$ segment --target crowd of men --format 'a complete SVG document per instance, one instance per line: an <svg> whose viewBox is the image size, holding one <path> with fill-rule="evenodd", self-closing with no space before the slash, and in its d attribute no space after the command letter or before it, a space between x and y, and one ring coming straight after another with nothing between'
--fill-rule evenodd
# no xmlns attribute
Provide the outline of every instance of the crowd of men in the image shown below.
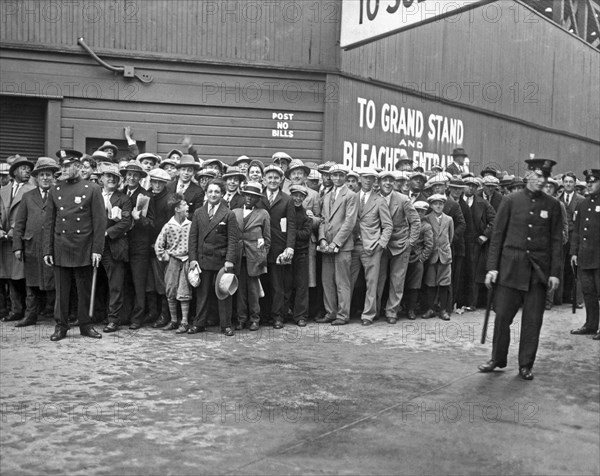
<svg viewBox="0 0 600 476"><path fill-rule="evenodd" d="M572 334L598 334L600 203L600 170L585 170L583 182L573 171L551 177L554 161L538 158L528 159L525 177L511 176L488 166L477 175L469 172L464 149L454 149L450 165L425 171L404 156L393 171L371 169L351 170L337 162L305 163L281 151L273 155L269 164L243 155L229 165L216 158L202 160L189 137L163 158L153 153L140 153L129 127L124 130L129 149L122 154L109 140L90 156L74 150L58 150L56 158L40 157L34 162L16 154L0 165L0 316L19 327L37 324L38 318L53 316L57 324L51 339L58 342L74 324L88 337L101 338L93 324L104 323L104 333L116 332L123 324L134 330L146 325L183 334L197 334L216 322L227 337L244 328L254 331L264 324L280 328L288 321L304 327L309 320L340 326L357 317L364 327L381 318L394 325L400 318L449 319L453 312L473 311L485 305L486 287L496 289L494 345L491 361L479 368L484 372L507 365L508 327L522 305L524 322L519 357L522 378L530 379L544 310L567 301L586 310L586 323Z"/></svg>

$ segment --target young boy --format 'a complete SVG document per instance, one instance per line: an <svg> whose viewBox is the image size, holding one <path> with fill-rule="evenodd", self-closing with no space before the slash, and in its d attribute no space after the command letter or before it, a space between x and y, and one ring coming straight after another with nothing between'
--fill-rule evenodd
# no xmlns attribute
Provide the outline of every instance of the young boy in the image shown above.
<svg viewBox="0 0 600 476"><path fill-rule="evenodd" d="M425 284L427 288L427 300L429 308L422 319L434 318L437 313L433 310L436 298L436 287L438 292L440 312L439 317L443 320L450 320L447 308L451 278L451 265L452 259L451 244L454 234L454 227L453 220L442 211L447 198L444 194L433 194L428 199L432 212L425 216L424 221L431 225L433 232L434 247L429 260L429 264L425 276Z"/></svg>
<svg viewBox="0 0 600 476"><path fill-rule="evenodd" d="M191 221L187 219L189 206L182 194L176 193L168 200L169 207L174 216L164 225L155 243L155 252L158 260L168 262L165 272L165 283L167 299L172 322L163 330L172 330L177 329L178 334L186 333L188 329L188 321L190 302L192 298L192 290L187 279L188 244ZM182 321L179 327L177 321L177 305L178 301L181 306Z"/></svg>
<svg viewBox="0 0 600 476"><path fill-rule="evenodd" d="M417 301L422 284L424 271L424 264L428 259L434 247L433 234L432 228L429 222L424 220L426 213L430 206L424 201L416 201L413 206L419 214L421 220L419 237L411 249L405 281L405 302L409 320L415 320L416 316L415 312Z"/></svg>

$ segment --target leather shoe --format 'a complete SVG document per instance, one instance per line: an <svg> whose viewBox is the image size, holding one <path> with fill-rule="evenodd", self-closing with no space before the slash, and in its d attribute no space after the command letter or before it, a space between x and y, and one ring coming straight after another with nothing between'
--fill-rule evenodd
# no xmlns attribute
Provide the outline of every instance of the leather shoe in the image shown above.
<svg viewBox="0 0 600 476"><path fill-rule="evenodd" d="M118 329L118 324L114 323L115 322L110 322L108 325L103 328L103 332L105 333L109 333L116 332Z"/></svg>
<svg viewBox="0 0 600 476"><path fill-rule="evenodd" d="M505 366L506 365L501 365L497 362L494 360L489 360L489 361L485 363L478 366L479 371L484 373L491 372L496 368L504 368Z"/></svg>
<svg viewBox="0 0 600 476"><path fill-rule="evenodd" d="M396 324L397 322L397 318L393 317L389 317L388 319L387 317L387 322L390 324Z"/></svg>
<svg viewBox="0 0 600 476"><path fill-rule="evenodd" d="M338 318L338 319L333 320L331 323L332 326L338 326L347 325L348 323L348 321L341 319Z"/></svg>
<svg viewBox="0 0 600 476"><path fill-rule="evenodd" d="M232 328L228 327L223 329L222 328L222 333L226 336L234 336L234 332Z"/></svg>
<svg viewBox="0 0 600 476"><path fill-rule="evenodd" d="M275 321L273 325L273 328L276 329L280 329L284 327L284 326L283 322L279 321Z"/></svg>
<svg viewBox="0 0 600 476"><path fill-rule="evenodd" d="M5 317L0 320L1 322L5 322L18 321L23 319L23 314L19 313L10 313L9 315Z"/></svg>
<svg viewBox="0 0 600 476"><path fill-rule="evenodd" d="M315 320L316 323L331 323L335 321L336 319L335 317L326 315L326 316L316 319Z"/></svg>
<svg viewBox="0 0 600 476"><path fill-rule="evenodd" d="M80 333L82 336L97 339L101 339L103 335L96 331L93 327L89 326L80 330Z"/></svg>
<svg viewBox="0 0 600 476"><path fill-rule="evenodd" d="M59 341L67 337L67 334L68 330L66 329L61 328L57 326L55 329L54 333L50 336L50 340L53 341Z"/></svg>
<svg viewBox="0 0 600 476"><path fill-rule="evenodd" d="M24 327L34 325L37 323L37 318L34 316L29 316L20 320L15 323L15 327Z"/></svg>
<svg viewBox="0 0 600 476"><path fill-rule="evenodd" d="M249 331L258 331L260 326L259 323L255 322L252 322L249 327Z"/></svg>
<svg viewBox="0 0 600 476"><path fill-rule="evenodd" d="M439 317L441 320L448 321L450 320L450 317L447 311L443 310L440 314Z"/></svg>
<svg viewBox="0 0 600 476"><path fill-rule="evenodd" d="M163 327L169 323L170 321L169 319L163 316L161 316L152 326L152 328L159 328Z"/></svg>
<svg viewBox="0 0 600 476"><path fill-rule="evenodd" d="M177 329L175 333L178 334L186 334L188 331L188 325L186 324L181 324L178 329Z"/></svg>
<svg viewBox="0 0 600 476"><path fill-rule="evenodd" d="M362 326L370 326L374 323L373 322L369 320L363 319L362 322Z"/></svg>
<svg viewBox="0 0 600 476"><path fill-rule="evenodd" d="M436 317L437 313L434 310L430 309L422 316L422 319L430 319Z"/></svg>
<svg viewBox="0 0 600 476"><path fill-rule="evenodd" d="M189 334L194 334L198 333L205 332L205 327L197 326L191 325L193 326L188 327L187 332Z"/></svg>
<svg viewBox="0 0 600 476"><path fill-rule="evenodd" d="M533 380L534 376L532 371L531 368L525 367L521 367L519 370L519 375L522 379L527 380Z"/></svg>
<svg viewBox="0 0 600 476"><path fill-rule="evenodd" d="M304 319L300 319L299 321L298 319L297 326L302 327L306 327L307 323L308 322Z"/></svg>
<svg viewBox="0 0 600 476"><path fill-rule="evenodd" d="M584 305L583 303L577 303L576 306L577 309L583 309Z"/></svg>
<svg viewBox="0 0 600 476"><path fill-rule="evenodd" d="M600 340L600 332L599 332L591 339L596 340Z"/></svg>
<svg viewBox="0 0 600 476"><path fill-rule="evenodd" d="M416 315L414 311L415 310L408 310L407 318L410 320L416 320Z"/></svg>
<svg viewBox="0 0 600 476"><path fill-rule="evenodd" d="M177 322L175 321L171 321L167 327L163 328L164 332L165 331L175 330L179 328L179 326Z"/></svg>
<svg viewBox="0 0 600 476"><path fill-rule="evenodd" d="M580 335L595 334L595 332L589 329L584 326L580 327L582 328L575 329L570 331L570 334L576 335Z"/></svg>
<svg viewBox="0 0 600 476"><path fill-rule="evenodd" d="M140 329L142 326L143 325L137 322L133 322L135 323L131 323L131 326L130 324L129 329L134 330Z"/></svg>

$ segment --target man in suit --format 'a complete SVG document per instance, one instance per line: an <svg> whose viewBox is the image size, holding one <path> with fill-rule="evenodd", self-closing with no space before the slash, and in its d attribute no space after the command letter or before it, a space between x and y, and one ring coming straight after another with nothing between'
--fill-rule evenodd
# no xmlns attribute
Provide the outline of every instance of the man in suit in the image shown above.
<svg viewBox="0 0 600 476"><path fill-rule="evenodd" d="M463 180L466 186L465 192L459 201L466 222L465 237L465 273L462 281L464 292L462 300L467 311L474 311L477 306L480 285L485 281L485 264L487 260L488 248L496 213L492 206L482 198L477 195L478 183L473 177L468 177Z"/></svg>
<svg viewBox="0 0 600 476"><path fill-rule="evenodd" d="M563 302L571 302L573 297L572 294L572 289L574 277L571 265L571 255L570 250L571 246L575 220L577 215L576 211L585 198L575 190L576 176L573 172L567 172L563 177L562 182L564 188L562 194L558 197L561 202L564 203L567 216L568 228L568 240L563 249L564 259L563 278L558 292L562 292ZM578 307L582 307L582 301L578 291L576 293L576 303Z"/></svg>
<svg viewBox="0 0 600 476"><path fill-rule="evenodd" d="M490 203L493 208L497 212L503 197L498 190L500 181L497 177L492 175L488 173L488 174L483 177L483 188L476 193L485 200Z"/></svg>
<svg viewBox="0 0 600 476"><path fill-rule="evenodd" d="M71 285L74 277L77 291L78 318L81 335L98 339L103 336L93 328L88 312L90 303L92 276L92 267L100 265L104 248L107 217L101 190L98 185L81 179L81 152L73 150L60 150L56 153L60 160L61 180L55 187L51 188L46 206L46 224L44 228L43 245L44 262L49 266L53 266L56 291L55 320L57 324L54 332L50 338L54 342L65 338L69 329L68 320Z"/></svg>
<svg viewBox="0 0 600 476"><path fill-rule="evenodd" d="M102 168L102 179L103 187L102 192L107 220L105 235L105 245L102 257L98 283L98 309L107 312L108 324L104 327L103 332L108 333L117 331L120 321L120 315L123 307L125 270L126 264L129 259L129 251L127 233L130 229L132 224L132 203L126 193L118 191L121 175L116 165L108 165Z"/></svg>
<svg viewBox="0 0 600 476"><path fill-rule="evenodd" d="M563 224L560 204L558 200L542 192L555 161L538 158L528 160L527 184L525 190L506 196L499 208L491 236L485 283L489 288L496 282L495 309L496 313L491 360L479 366L480 372L491 372L497 367L502 368L506 366L510 337L510 326L519 308L523 306L519 352L519 375L526 380L534 379L532 369L535 360L543 318L547 289L552 291L558 288L560 270L562 262L562 242Z"/></svg>
<svg viewBox="0 0 600 476"><path fill-rule="evenodd" d="M226 191L223 198L227 204L228 208L232 210L243 207L245 202L244 198L240 192L240 185L244 182L246 177L245 173L241 171L241 169L236 166L230 166L225 174L223 174L222 178L225 182L226 186Z"/></svg>
<svg viewBox="0 0 600 476"><path fill-rule="evenodd" d="M13 240L14 226L18 208L25 193L35 188L29 181L34 164L25 157L18 156L9 167L9 174L13 180L12 185L3 187L0 191L0 280L8 280L11 309L9 315L1 319L4 322L20 320L24 318L26 288L24 262L17 259L13 253Z"/></svg>
<svg viewBox="0 0 600 476"><path fill-rule="evenodd" d="M597 241L600 236L600 169L593 169L584 171L589 196L583 200L578 207L572 236L570 253L572 256L571 261L574 266L579 266L579 270L586 310L586 322L581 328L572 330L571 334L579 335L596 333L594 340L600 340L600 333L598 333L599 321L600 273L600 248Z"/></svg>
<svg viewBox="0 0 600 476"><path fill-rule="evenodd" d="M249 331L258 331L260 324L260 306L259 302L260 288L259 276L267 272L267 257L271 242L271 230L269 213L265 210L256 208L256 204L263 196L260 184L250 182L242 188L242 193L245 199L244 207L233 210L240 229L240 245L238 249L238 254L236 274L239 281L237 296L238 323L236 330L242 330L250 319Z"/></svg>
<svg viewBox="0 0 600 476"><path fill-rule="evenodd" d="M133 290L134 297L129 329L135 330L142 327L146 305L146 286L151 259L153 239L154 202L151 198L153 193L141 186L140 181L148 175L137 160L129 161L125 168L120 171L125 181L125 194L129 197L132 207L131 213L132 223L131 229L127 233L129 255L126 278L127 287Z"/></svg>
<svg viewBox="0 0 600 476"><path fill-rule="evenodd" d="M418 239L420 230L420 217L408 197L394 190L394 186L397 172L384 171L379 174L381 188L379 193L388 206L392 222L392 232L387 246L381 256L380 270L378 281L376 302L378 315L387 276L389 276L389 293L385 310L387 322L394 325L397 321L397 316L404 291L404 286L411 248Z"/></svg>
<svg viewBox="0 0 600 476"><path fill-rule="evenodd" d="M463 173L469 173L468 167L465 162L467 155L463 148L456 148L453 150L452 157L453 161L446 167L446 172L454 176L457 175L459 176Z"/></svg>
<svg viewBox="0 0 600 476"><path fill-rule="evenodd" d="M291 291L291 262L293 258L296 239L296 227L295 206L289 195L281 191L281 183L284 177L284 171L276 165L269 165L264 170L267 187L264 195L257 204L257 208L261 208L269 211L271 230L271 246L267 257L268 265L267 280L269 293L266 300L273 323L274 328L279 329L283 327L283 321L289 310L289 302Z"/></svg>
<svg viewBox="0 0 600 476"><path fill-rule="evenodd" d="M334 187L323 196L322 221L319 227L319 249L322 253L322 276L326 314L323 318L316 319L316 323L325 323L329 322L333 325L346 325L350 318L350 306L352 293L351 260L351 253L354 246L353 231L356 223L358 211L357 195L346 187L345 181L348 170L344 165L336 164L328 169Z"/></svg>
<svg viewBox="0 0 600 476"><path fill-rule="evenodd" d="M222 198L226 190L223 180L215 179L208 184L207 191L207 203L198 209L194 214L190 230L188 251L190 262L190 267L198 267L201 271L200 285L196 290L197 306L193 325L187 330L188 334L193 334L205 331L208 318L208 303L209 293L214 293L215 281L220 270L224 268L226 272L233 272L238 256L238 249L240 238L240 232L235 214L227 207L226 203ZM218 301L218 312L220 320L221 332L227 336L233 336L232 319L232 295Z"/></svg>
<svg viewBox="0 0 600 476"><path fill-rule="evenodd" d="M179 172L178 180L168 183L167 190L170 193L179 193L183 195L189 207L189 218L191 218L196 209L200 207L204 204L204 190L199 186L192 182L193 175L200 170L200 164L196 161L192 155L184 154L181 158L177 168Z"/></svg>
<svg viewBox="0 0 600 476"><path fill-rule="evenodd" d="M16 215L13 238L13 252L17 260L24 262L25 278L27 287L26 308L24 318L15 323L15 327L24 327L36 324L38 316L42 313L44 304L51 310L54 306L54 279L52 270L43 264L42 243L42 237L44 232L47 197L54 180L54 173L60 169L53 158L40 157L37 161L31 175L36 178L38 187L24 194Z"/></svg>

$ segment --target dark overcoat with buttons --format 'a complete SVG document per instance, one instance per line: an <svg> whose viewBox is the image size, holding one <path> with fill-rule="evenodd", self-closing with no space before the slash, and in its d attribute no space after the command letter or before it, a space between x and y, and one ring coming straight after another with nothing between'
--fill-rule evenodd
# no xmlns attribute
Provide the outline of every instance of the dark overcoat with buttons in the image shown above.
<svg viewBox="0 0 600 476"><path fill-rule="evenodd" d="M55 265L63 267L79 267L90 266L92 253L103 254L105 239L105 231L107 227L107 216L102 195L101 188L96 184L79 178L73 181L63 181L51 188L46 206L46 225L44 229L43 244L43 255L53 255Z"/></svg>
<svg viewBox="0 0 600 476"><path fill-rule="evenodd" d="M584 199L578 207L572 236L570 254L577 255L579 268L585 270L600 269L600 246L598 242L600 238L600 194L597 193Z"/></svg>
<svg viewBox="0 0 600 476"><path fill-rule="evenodd" d="M132 204L130 198L124 192L114 191L110 198L112 208L117 207L121 210L121 219L108 219L107 224L105 243L105 253L110 252L111 257L116 261L129 261L129 244L127 234L131 227L132 223L132 218L131 214L132 208Z"/></svg>
<svg viewBox="0 0 600 476"><path fill-rule="evenodd" d="M226 202L222 200L212 219L209 219L208 210L208 203L196 210L193 217L189 238L189 259L198 261L201 270L208 270L217 271L221 269L226 261L236 264L238 257L238 250L240 239L240 232L235 215L227 206Z"/></svg>
<svg viewBox="0 0 600 476"><path fill-rule="evenodd" d="M562 258L562 244L563 222L560 203L557 199L542 192L534 193L527 189L506 196L499 207L492 233L488 257L487 270L499 270L498 281L500 285L528 292L531 281L546 284L549 276L560 277Z"/></svg>
<svg viewBox="0 0 600 476"><path fill-rule="evenodd" d="M52 268L47 266L43 261L42 239L46 225L47 200L43 201L39 187L24 194L17 212L14 226L13 245L13 251L22 251L27 286L40 288L42 290L54 290L54 274Z"/></svg>

